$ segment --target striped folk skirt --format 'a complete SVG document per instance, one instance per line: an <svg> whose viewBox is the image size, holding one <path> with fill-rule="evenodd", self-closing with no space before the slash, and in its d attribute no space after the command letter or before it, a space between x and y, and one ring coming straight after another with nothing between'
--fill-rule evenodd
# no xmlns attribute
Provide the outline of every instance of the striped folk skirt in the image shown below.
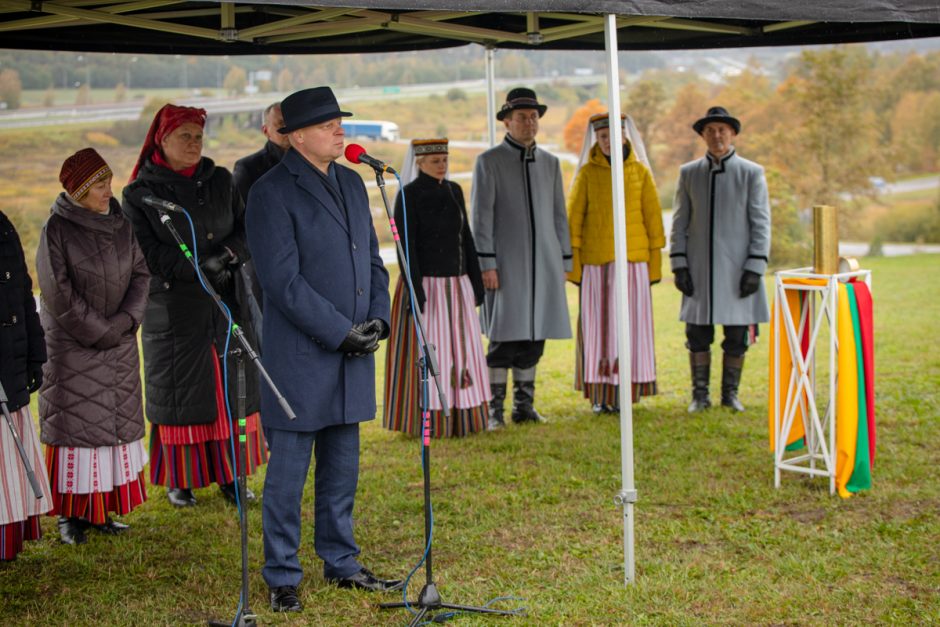
<svg viewBox="0 0 940 627"><path fill-rule="evenodd" d="M237 467L232 455L233 445L230 437L234 427L236 459L240 461L242 457L241 447L237 440L237 427L230 424L227 414L219 360L215 358L213 362L215 366L214 379L217 407L217 415L212 423L187 426L153 425L150 442L150 483L171 488L202 488L214 483L222 485L231 483L235 480ZM260 427L259 412L246 416L246 425L248 452L247 474L251 474L268 459L267 447Z"/></svg>
<svg viewBox="0 0 940 627"><path fill-rule="evenodd" d="M46 479L47 473L34 423L28 405L10 413L33 472L42 488L42 499L36 499L10 429L5 418L0 417L0 561L13 559L22 551L24 542L41 538L40 517L53 508L52 492Z"/></svg>
<svg viewBox="0 0 940 627"><path fill-rule="evenodd" d="M583 270L580 297L580 309L576 347L575 389L583 392L584 397L591 400L592 404L619 406L619 369L616 301L615 263L601 265L584 265ZM657 394L652 304L647 263L628 263L628 270L632 395L633 403L643 397Z"/></svg>
<svg viewBox="0 0 940 627"><path fill-rule="evenodd" d="M78 517L97 525L106 523L109 513L125 515L147 500L143 468L149 459L142 439L129 444L91 448L56 446L46 446L46 460L53 497L54 509L50 514L68 517Z"/></svg>
<svg viewBox="0 0 940 627"><path fill-rule="evenodd" d="M449 418L444 416L437 390L432 381L428 381L427 404L421 401L424 395L421 370L417 364L421 353L410 310L407 289L400 278L393 299L390 336L386 355L383 424L386 428L417 436L421 436L421 410L425 405L429 409L431 430L433 437L458 437L485 430L488 418L488 403L491 398L488 375L472 286L467 275L456 277L424 277L422 283L426 297L424 316L428 342L435 347L442 385L450 413Z"/></svg>

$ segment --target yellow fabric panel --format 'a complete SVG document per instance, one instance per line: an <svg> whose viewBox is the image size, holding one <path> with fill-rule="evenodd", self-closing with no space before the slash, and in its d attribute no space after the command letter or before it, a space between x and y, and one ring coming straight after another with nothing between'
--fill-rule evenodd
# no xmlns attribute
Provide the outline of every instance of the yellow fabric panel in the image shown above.
<svg viewBox="0 0 940 627"><path fill-rule="evenodd" d="M779 329L775 329L776 321L776 316L772 316L770 325L769 356L769 378L768 421L769 447L771 451L775 450L775 438L774 377L776 342L776 334L780 333L780 372L779 395L782 413L785 409L787 395L792 378L795 387L797 381L792 372L793 363L789 339L785 326ZM796 411L793 423L786 441L788 445L804 437L805 433L804 424L804 417L802 406L798 405ZM786 305L797 332L799 331L800 311L800 291L786 291L787 301ZM807 402L807 397L804 390L797 401ZM811 329L807 328L804 332L811 333ZM783 414L780 421L785 420Z"/></svg>
<svg viewBox="0 0 940 627"><path fill-rule="evenodd" d="M858 375L855 336L846 285L840 283L838 287L838 312L837 316L838 336L838 375L836 409L836 487L841 497L848 498L853 495L845 488L854 469L857 443L858 425Z"/></svg>

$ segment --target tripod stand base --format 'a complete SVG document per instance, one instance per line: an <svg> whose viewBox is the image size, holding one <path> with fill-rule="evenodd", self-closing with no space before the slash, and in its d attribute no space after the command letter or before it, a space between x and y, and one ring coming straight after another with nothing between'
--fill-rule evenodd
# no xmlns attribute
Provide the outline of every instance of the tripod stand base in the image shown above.
<svg viewBox="0 0 940 627"><path fill-rule="evenodd" d="M519 610L502 610L485 607L443 603L434 583L428 583L422 589L416 601L407 603L405 602L383 603L378 606L382 609L405 608L418 609L408 627L414 627L422 623L430 612L443 609L452 610L469 613L478 613L509 616L519 616L524 614Z"/></svg>
<svg viewBox="0 0 940 627"><path fill-rule="evenodd" d="M211 620L207 622L210 627L254 627L257 625L256 616L252 611L246 609L240 612L236 619L232 622L213 621Z"/></svg>

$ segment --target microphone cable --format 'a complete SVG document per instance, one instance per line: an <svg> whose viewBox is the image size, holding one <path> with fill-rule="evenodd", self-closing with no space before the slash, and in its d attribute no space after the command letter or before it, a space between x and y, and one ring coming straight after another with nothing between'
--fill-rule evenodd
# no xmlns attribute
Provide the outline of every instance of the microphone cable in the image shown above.
<svg viewBox="0 0 940 627"><path fill-rule="evenodd" d="M225 412L229 427L229 446L233 462L233 472L236 484L235 489L236 511L240 519L242 506L240 499L240 491L237 484L238 474L238 460L235 439L236 426L233 422L230 408L228 382L228 355L234 321L228 305L218 296L227 320L227 326L226 337L222 359L222 380ZM197 279L205 292L211 297L211 291L205 282L205 278L199 263L199 258L197 242L194 224L189 213L185 208L181 206L182 212L188 221L193 244L192 252ZM245 601L240 588L239 601L231 627L235 627L244 606ZM246 449L246 472L248 463Z"/></svg>
<svg viewBox="0 0 940 627"><path fill-rule="evenodd" d="M423 336L422 329L417 323L415 312L418 305L410 272L410 250L408 232L408 225L407 204L404 189L404 185L399 174L394 172L399 185L398 193L402 204L403 223L401 233L403 233L406 266L405 270L409 272L409 276L403 279L405 284L408 288L409 300L412 310L412 325L415 330L416 337L419 341L419 349L427 343L427 338ZM402 599L405 608L414 615L419 614L410 604L407 597L409 584L415 574L425 562L433 544L434 520L433 505L429 498L428 506L429 524L428 539L421 557L406 577L402 589ZM422 360L422 406L421 435L418 439L420 444L419 451L422 473L425 468L425 456L424 432L425 428L430 429L430 421L425 422L426 414L431 412L427 408L429 399L428 366L426 360Z"/></svg>
<svg viewBox="0 0 940 627"><path fill-rule="evenodd" d="M408 588L412 578L425 562L433 544L434 522L433 504L429 498L428 504L429 524L428 540L420 559L406 577L402 589L402 599L404 607L414 615L418 614L407 598ZM431 413L427 408L429 403L429 395L428 366L425 359L422 367L423 373L422 382L422 436L418 438L420 443L419 447L422 473L425 468L424 445L425 413ZM410 272L410 256L408 230L407 203L401 178L397 172L393 172L399 184L399 194L402 205L403 222L402 229L398 234L404 234L404 243L405 259ZM442 623L459 615L468 612L457 610L438 614L428 621L422 622L421 625L429 625L433 623ZM507 600L524 601L522 597L510 596L497 596L485 603L483 607L489 607L494 603ZM418 306L412 283L409 279L404 282L409 287L409 297L413 315ZM422 329L414 320L413 325L416 330L416 337L420 335ZM425 427L430 431L430 419ZM515 610L524 610L524 606ZM386 378L390 374L386 371Z"/></svg>

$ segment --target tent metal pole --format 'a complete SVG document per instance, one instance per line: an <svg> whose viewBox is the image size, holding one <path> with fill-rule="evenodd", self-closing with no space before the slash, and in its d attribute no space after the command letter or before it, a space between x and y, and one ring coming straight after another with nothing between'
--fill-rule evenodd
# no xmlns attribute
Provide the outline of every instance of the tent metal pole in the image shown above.
<svg viewBox="0 0 940 627"><path fill-rule="evenodd" d="M494 58L495 48L491 45L487 45L485 49L485 63L487 106L487 121L489 146L492 147L496 144L495 135L495 65Z"/></svg>
<svg viewBox="0 0 940 627"><path fill-rule="evenodd" d="M625 586L635 582L634 524L634 505L637 499L634 479L632 385L629 305L626 224L623 167L611 167L613 198L618 337L619 375L620 379L619 393L621 445L622 488L614 500L623 507L624 531L624 566ZM620 122L621 112L616 15L609 14L605 16L605 41L607 57L607 75L611 147L621 146L623 138L623 131Z"/></svg>

